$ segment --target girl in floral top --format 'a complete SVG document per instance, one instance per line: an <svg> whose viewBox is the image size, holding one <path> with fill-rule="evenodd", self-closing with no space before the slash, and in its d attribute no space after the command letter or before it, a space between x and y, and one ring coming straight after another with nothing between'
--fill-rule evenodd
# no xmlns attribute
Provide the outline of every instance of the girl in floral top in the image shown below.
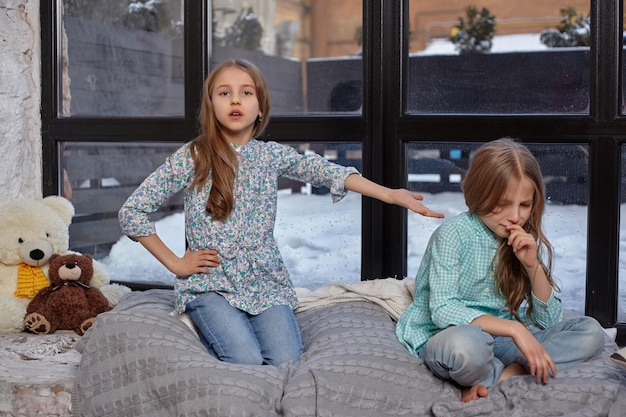
<svg viewBox="0 0 626 417"><path fill-rule="evenodd" d="M536 377L537 382L547 383L551 374L601 353L604 345L604 331L594 318L583 316L562 320L561 300L555 295L558 289L551 275L552 248L542 229L542 218L545 202L543 181L537 161L526 147L509 139L500 139L481 146L474 155L462 185L468 210L443 224L434 232L429 242L417 275L414 300L400 318L396 330L398 338L416 356L423 359L426 365L438 376L455 381L462 387L462 401L466 402L486 396L493 385L512 376L530 373ZM546 256L545 263L540 257L543 252Z"/></svg>
<svg viewBox="0 0 626 417"><path fill-rule="evenodd" d="M365 179L354 169L331 163L318 155L301 155L292 148L273 142L264 143L256 139L267 126L270 107L269 90L260 71L248 61L228 60L216 67L205 81L200 117L201 133L196 139L182 146L142 183L120 209L119 217L123 232L139 242L169 270L178 276L175 282L176 312L188 312L198 330L202 342L212 355L223 361L247 364L280 364L298 359L303 349L298 326L293 311L297 304L296 293L273 236L277 204L277 179L282 176L329 188L334 201L339 201L349 190L410 209L425 216L444 217L422 205L422 196L403 189L389 189ZM185 231L189 249L179 258L160 239L149 216L170 197L183 189L184 195Z"/></svg>

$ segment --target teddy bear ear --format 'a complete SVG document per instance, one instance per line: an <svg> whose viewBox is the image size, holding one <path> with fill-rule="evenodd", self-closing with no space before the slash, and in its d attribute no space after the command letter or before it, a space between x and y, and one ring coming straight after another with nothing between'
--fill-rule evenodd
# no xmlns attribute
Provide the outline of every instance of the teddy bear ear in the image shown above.
<svg viewBox="0 0 626 417"><path fill-rule="evenodd" d="M68 226L70 225L75 213L75 209L72 203L67 199L63 197L59 196L50 196L43 198L43 202L53 210L62 219L64 223Z"/></svg>

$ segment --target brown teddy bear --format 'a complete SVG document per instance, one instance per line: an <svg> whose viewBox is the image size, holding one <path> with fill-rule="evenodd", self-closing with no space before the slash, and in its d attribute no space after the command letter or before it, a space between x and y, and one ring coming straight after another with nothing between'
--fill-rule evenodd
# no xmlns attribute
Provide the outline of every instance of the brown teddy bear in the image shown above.
<svg viewBox="0 0 626 417"><path fill-rule="evenodd" d="M49 261L49 279L51 284L37 293L28 305L24 323L26 329L34 333L43 334L53 333L57 330L73 330L81 336L93 325L98 314L108 311L112 308L104 295L96 288L89 285L93 275L93 258L87 254L73 254L63 255L53 254Z"/></svg>

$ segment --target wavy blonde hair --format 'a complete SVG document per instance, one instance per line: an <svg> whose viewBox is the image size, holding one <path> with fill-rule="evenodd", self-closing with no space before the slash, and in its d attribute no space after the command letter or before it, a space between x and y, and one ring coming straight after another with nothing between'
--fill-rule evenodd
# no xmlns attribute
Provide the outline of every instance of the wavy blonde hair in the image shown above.
<svg viewBox="0 0 626 417"><path fill-rule="evenodd" d="M534 185L534 194L530 218L522 227L537 240L538 258L551 286L559 290L551 275L553 252L552 246L542 230L542 218L545 207L545 194L543 181L539 165L536 159L527 147L509 138L502 138L482 145L473 156L468 170L462 184L466 204L470 212L479 215L487 215L497 209L509 186L527 177ZM533 304L531 292L530 279L525 269L514 253L506 238L501 241L493 260L494 276L497 290L505 298L512 317L521 322L519 311L521 304L526 301L528 307L526 317L532 319ZM546 254L547 263L543 261L541 254Z"/></svg>
<svg viewBox="0 0 626 417"><path fill-rule="evenodd" d="M215 82L220 73L228 68L236 67L247 73L253 80L259 105L259 109L263 117L256 119L252 134L252 138L260 136L268 124L271 105L269 89L262 73L255 65L247 61L234 59L221 62L209 75L204 82L201 109L199 113L200 135L191 142L191 151L195 167L195 177L190 187L200 189L205 187L210 177L211 181L211 187L206 207L207 212L211 215L213 220L225 220L230 214L234 206L234 186L235 176L238 169L237 154L222 132L222 128L216 118L211 96L215 86Z"/></svg>

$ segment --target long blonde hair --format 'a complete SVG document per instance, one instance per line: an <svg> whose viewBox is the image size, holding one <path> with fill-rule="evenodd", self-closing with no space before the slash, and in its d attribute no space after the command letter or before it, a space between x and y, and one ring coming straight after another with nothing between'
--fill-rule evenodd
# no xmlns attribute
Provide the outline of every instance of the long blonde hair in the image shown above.
<svg viewBox="0 0 626 417"><path fill-rule="evenodd" d="M231 212L234 206L234 186L235 176L238 169L237 154L222 132L222 128L217 120L211 98L217 77L225 69L235 67L245 71L253 80L259 105L259 109L263 117L256 120L251 137L258 137L265 129L268 123L271 105L269 89L262 73L255 65L246 60L226 60L215 67L204 82L202 100L199 116L201 131L199 136L191 142L191 151L195 167L195 176L190 188L200 189L205 187L210 176L211 180L211 187L206 207L207 212L211 215L213 220L225 220Z"/></svg>
<svg viewBox="0 0 626 417"><path fill-rule="evenodd" d="M534 194L530 217L523 228L537 240L538 258L551 286L558 291L558 287L551 276L553 249L542 229L542 218L545 207L545 194L543 181L539 165L536 159L527 147L509 138L502 138L482 145L473 156L468 170L462 184L466 204L470 212L480 216L489 214L496 210L510 185L518 182L525 177L534 184ZM506 302L511 314L516 320L521 321L518 310L525 299L528 307L526 317L532 319L533 305L531 291L530 279L525 269L514 253L506 238L503 238L494 257L494 276L498 292L506 298ZM545 252L547 262L544 262L541 255Z"/></svg>

